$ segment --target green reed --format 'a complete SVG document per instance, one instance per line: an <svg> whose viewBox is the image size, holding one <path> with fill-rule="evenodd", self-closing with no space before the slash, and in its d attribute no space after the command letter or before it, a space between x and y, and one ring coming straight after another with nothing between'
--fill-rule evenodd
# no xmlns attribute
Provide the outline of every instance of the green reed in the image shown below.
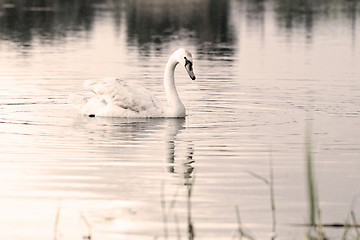
<svg viewBox="0 0 360 240"><path fill-rule="evenodd" d="M272 215L272 229L271 240L274 240L276 237L276 207L275 203L274 184L274 178L273 165L272 152L270 149L269 162L269 179L266 178L255 173L251 171L245 171L248 173L259 180L266 184L269 188L270 198L270 207ZM244 234L244 230L241 228L239 210L237 206L236 207L236 212L238 224L238 232L240 237L244 237L250 239L254 239L253 237L247 234Z"/></svg>
<svg viewBox="0 0 360 240"><path fill-rule="evenodd" d="M308 120L306 123L305 147L306 165L306 171L307 189L308 193L309 211L309 222L308 224L309 228L305 238L308 239L321 240L325 239L325 235L323 230L323 226L321 222L321 213L318 200L315 183L314 177L314 173L312 147L312 136L311 138L312 133L311 124Z"/></svg>
<svg viewBox="0 0 360 240"><path fill-rule="evenodd" d="M255 240L255 238L254 238L244 230L241 224L240 215L239 209L237 205L235 207L237 222L238 225L237 230L239 236L239 240L241 240L243 238L250 240Z"/></svg>

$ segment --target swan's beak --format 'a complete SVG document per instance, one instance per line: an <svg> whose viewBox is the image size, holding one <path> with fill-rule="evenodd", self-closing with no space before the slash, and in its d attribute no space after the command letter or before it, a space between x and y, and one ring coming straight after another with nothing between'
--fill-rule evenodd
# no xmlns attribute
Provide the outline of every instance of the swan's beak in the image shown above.
<svg viewBox="0 0 360 240"><path fill-rule="evenodd" d="M187 64L185 67L188 73L189 77L193 80L197 79L196 78L192 68L192 65L191 64Z"/></svg>

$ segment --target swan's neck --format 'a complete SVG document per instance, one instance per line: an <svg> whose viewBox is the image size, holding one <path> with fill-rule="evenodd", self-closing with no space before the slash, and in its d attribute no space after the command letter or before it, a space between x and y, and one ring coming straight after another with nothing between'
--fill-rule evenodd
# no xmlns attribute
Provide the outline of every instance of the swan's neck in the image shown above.
<svg viewBox="0 0 360 240"><path fill-rule="evenodd" d="M175 86L174 77L174 72L178 62L173 54L169 59L166 65L164 77L164 82L165 90L167 101L169 114L173 117L184 117L185 115L185 108L179 97Z"/></svg>

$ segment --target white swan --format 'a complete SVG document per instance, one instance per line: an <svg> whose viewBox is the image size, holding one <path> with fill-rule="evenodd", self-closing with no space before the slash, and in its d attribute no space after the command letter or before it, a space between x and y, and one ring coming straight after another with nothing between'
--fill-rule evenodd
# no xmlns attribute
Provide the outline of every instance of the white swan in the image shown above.
<svg viewBox="0 0 360 240"><path fill-rule="evenodd" d="M186 110L177 93L174 81L174 70L178 63L184 66L192 80L196 79L192 68L193 62L191 53L185 49L180 48L171 55L166 65L164 76L164 83L167 101L167 105L164 105L158 100L146 89L139 85L118 79L89 80L84 83L85 89L92 91L95 95L87 98L85 103L81 109L82 114L92 117L98 116L107 117L143 118L181 118L186 116Z"/></svg>

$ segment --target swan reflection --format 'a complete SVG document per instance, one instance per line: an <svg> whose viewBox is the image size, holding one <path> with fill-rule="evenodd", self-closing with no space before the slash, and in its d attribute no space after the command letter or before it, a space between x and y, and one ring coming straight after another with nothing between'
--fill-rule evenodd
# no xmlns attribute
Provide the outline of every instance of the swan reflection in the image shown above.
<svg viewBox="0 0 360 240"><path fill-rule="evenodd" d="M194 155L194 147L191 141L184 138L179 139L179 133L185 132L182 136L186 136L185 118L156 119L137 119L115 118L95 118L83 117L75 124L78 129L80 135L84 135L86 139L84 145L92 146L92 149L87 152L89 161L100 158L111 159L118 164L117 168L101 165L96 171L95 175L103 180L105 184L114 185L116 182L121 183L113 179L109 179L109 170L116 179L120 178L116 174L123 171L122 164L134 166L138 170L127 173L128 177L139 178L135 173L148 174L154 175L161 172L161 168L165 167L167 172L182 175L186 179L191 177L193 171ZM165 150L165 160L163 154ZM158 178L162 177L159 174Z"/></svg>
<svg viewBox="0 0 360 240"><path fill-rule="evenodd" d="M173 173L175 173L175 169L176 147L177 138L176 138L179 132L184 129L185 119L167 119L167 133L166 137L167 141L167 159L169 164L168 171L168 172ZM184 167L184 177L185 179L190 178L193 171L193 166L191 164L195 162L193 158L194 152L194 148L191 142L192 141L187 140L186 143L186 153L185 158L182 163Z"/></svg>
<svg viewBox="0 0 360 240"><path fill-rule="evenodd" d="M186 198L185 202L186 206L186 213L187 235L187 239L192 240L195 238L195 233L194 226L192 218L192 206L191 202L193 187L194 182L195 178L193 174L194 170L193 164L195 163L194 154L194 147L191 141L187 140L185 141L181 141L177 139L177 135L184 129L185 119L167 119L167 148L168 146L167 158L169 166L168 167L168 172L172 174L177 173L175 167L179 166L182 167L181 174L180 172L179 176L184 179L178 179L183 183L179 185L179 189L180 188L185 186L186 194ZM179 145L185 144L186 151L185 155L176 152L182 150ZM164 222L164 233L166 237L168 233L167 228L167 224L168 223ZM170 213L166 212L164 218L168 220ZM177 216L174 212L174 217L177 222ZM175 204L170 202L170 205L175 205ZM175 164L177 160L179 163Z"/></svg>
<svg viewBox="0 0 360 240"><path fill-rule="evenodd" d="M183 129L184 129L185 119L180 118L182 119L168 119L167 124L166 140L167 146L167 159L169 164L168 171L172 173L176 172L175 171L174 162L175 164L175 143L177 134Z"/></svg>

